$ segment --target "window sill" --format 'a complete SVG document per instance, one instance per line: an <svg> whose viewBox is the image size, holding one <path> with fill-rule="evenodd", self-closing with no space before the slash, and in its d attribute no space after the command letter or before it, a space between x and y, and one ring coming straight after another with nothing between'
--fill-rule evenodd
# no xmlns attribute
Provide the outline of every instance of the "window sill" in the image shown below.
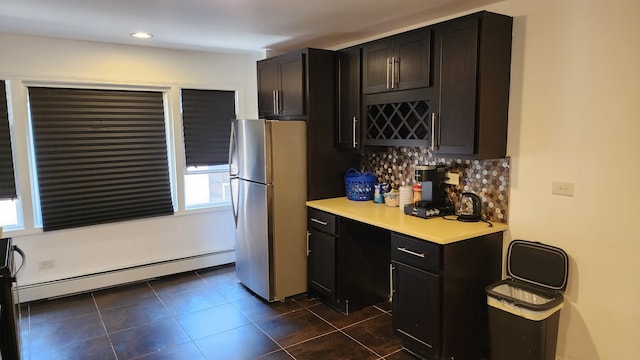
<svg viewBox="0 0 640 360"><path fill-rule="evenodd" d="M175 211L174 215L178 216L193 215L197 214L214 212L227 211L231 210L232 208L231 204L218 204L220 205L215 205L199 207Z"/></svg>

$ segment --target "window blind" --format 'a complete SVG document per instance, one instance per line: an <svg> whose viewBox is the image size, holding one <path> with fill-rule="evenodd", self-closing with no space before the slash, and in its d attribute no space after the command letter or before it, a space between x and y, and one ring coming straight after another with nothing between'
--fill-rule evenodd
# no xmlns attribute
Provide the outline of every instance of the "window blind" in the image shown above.
<svg viewBox="0 0 640 360"><path fill-rule="evenodd" d="M168 165L162 92L88 89L29 87L29 98L43 225L45 231L173 214Z"/></svg>
<svg viewBox="0 0 640 360"><path fill-rule="evenodd" d="M15 199L17 196L15 183L13 162L12 155L11 137L9 124L5 80L0 80L0 199Z"/></svg>
<svg viewBox="0 0 640 360"><path fill-rule="evenodd" d="M183 126L186 166L199 166L220 165L228 163L228 154L231 120L235 118L235 91L208 90L182 89L182 106Z"/></svg>

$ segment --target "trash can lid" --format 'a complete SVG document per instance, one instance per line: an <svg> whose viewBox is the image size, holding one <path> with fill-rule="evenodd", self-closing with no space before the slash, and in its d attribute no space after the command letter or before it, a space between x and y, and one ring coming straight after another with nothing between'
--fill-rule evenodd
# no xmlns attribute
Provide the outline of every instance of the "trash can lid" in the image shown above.
<svg viewBox="0 0 640 360"><path fill-rule="evenodd" d="M563 291L566 289L568 277L568 255L562 249L552 246L543 244L539 242L534 242L523 240L514 240L509 245L507 257L506 271L509 276L515 279L528 283L550 289L556 291Z"/></svg>

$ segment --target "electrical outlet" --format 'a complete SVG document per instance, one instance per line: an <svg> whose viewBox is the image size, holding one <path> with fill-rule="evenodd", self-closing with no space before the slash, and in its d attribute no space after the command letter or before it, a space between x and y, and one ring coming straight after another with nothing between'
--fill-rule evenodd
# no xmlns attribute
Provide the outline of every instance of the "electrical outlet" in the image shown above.
<svg viewBox="0 0 640 360"><path fill-rule="evenodd" d="M47 259L38 262L38 269L40 270L49 269L55 267L55 260L53 259Z"/></svg>
<svg viewBox="0 0 640 360"><path fill-rule="evenodd" d="M457 173L447 172L445 176L449 178L445 181L446 184L455 185L459 185L459 174Z"/></svg>
<svg viewBox="0 0 640 360"><path fill-rule="evenodd" d="M575 183L571 182L553 181L552 184L552 194L567 196L574 196L575 194Z"/></svg>

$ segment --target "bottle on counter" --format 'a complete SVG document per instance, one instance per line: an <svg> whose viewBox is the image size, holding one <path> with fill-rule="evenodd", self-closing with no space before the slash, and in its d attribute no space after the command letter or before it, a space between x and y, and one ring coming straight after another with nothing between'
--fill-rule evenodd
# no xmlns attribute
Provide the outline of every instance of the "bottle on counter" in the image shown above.
<svg viewBox="0 0 640 360"><path fill-rule="evenodd" d="M384 203L384 199L383 194L379 185L377 183L374 189L374 203Z"/></svg>
<svg viewBox="0 0 640 360"><path fill-rule="evenodd" d="M413 186L413 202L414 204L422 200L422 185L419 183L415 183Z"/></svg>

